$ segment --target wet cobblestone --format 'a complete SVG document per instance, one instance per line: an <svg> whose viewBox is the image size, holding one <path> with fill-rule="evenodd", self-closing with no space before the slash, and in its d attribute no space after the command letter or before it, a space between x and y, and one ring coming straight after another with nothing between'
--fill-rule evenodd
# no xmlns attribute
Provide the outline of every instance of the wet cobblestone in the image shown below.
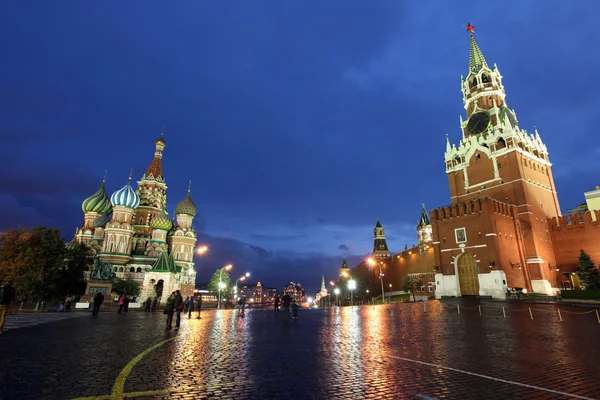
<svg viewBox="0 0 600 400"><path fill-rule="evenodd" d="M456 313L457 303L428 302L424 308L423 303L316 310L302 310L297 321L271 311L249 310L243 318L230 310L206 311L200 320L183 318L181 330L165 331L163 314L130 313L126 315L102 314L94 319L90 315L5 332L0 338L0 399L62 399L109 395L114 392L119 375L134 358L155 344L164 343L141 358L124 378L123 394L136 393L138 399L396 399L541 399L600 398L600 377L598 370L600 326L594 314L569 314L563 323L558 322L555 305L535 305L532 321L527 307L521 304L483 303L481 317L475 304L463 301L461 314ZM573 313L586 310L572 308Z"/></svg>

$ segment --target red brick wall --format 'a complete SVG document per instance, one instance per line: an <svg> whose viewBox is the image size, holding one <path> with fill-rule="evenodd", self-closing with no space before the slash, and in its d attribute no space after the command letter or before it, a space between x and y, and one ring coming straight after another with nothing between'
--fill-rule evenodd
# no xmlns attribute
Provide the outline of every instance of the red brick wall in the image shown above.
<svg viewBox="0 0 600 400"><path fill-rule="evenodd" d="M600 211L594 211L597 220L593 223L590 212L583 214L583 222L579 222L578 216L571 216L571 224L568 224L566 216L556 218L548 219L547 223L556 256L556 261L562 271L575 271L578 260L578 256L581 249L587 252L597 265L600 264L600 222Z"/></svg>
<svg viewBox="0 0 600 400"><path fill-rule="evenodd" d="M427 282L434 282L434 251L433 247L429 247L425 252L419 254L419 249L417 245L416 247L409 249L380 260L383 261L382 270L384 274L384 285L386 293L389 289L389 284L392 283L392 291L401 290L402 283L405 276L410 273L427 274L420 278L425 288L423 295L434 296L433 292L429 293L427 289ZM379 280L379 268L374 266L373 272Z"/></svg>

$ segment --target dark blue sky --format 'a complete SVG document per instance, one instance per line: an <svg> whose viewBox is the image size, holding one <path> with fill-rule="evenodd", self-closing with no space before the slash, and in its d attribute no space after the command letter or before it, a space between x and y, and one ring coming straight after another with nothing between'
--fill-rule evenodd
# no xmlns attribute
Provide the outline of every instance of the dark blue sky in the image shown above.
<svg viewBox="0 0 600 400"><path fill-rule="evenodd" d="M600 5L587 1L585 7L565 1L508 1L492 8L471 2L337 1L314 3L263 1L211 2L191 1L165 2L24 2L15 0L2 3L0 82L0 205L3 209L0 231L39 224L60 227L68 240L83 217L79 204L99 187L105 168L109 170L107 186L111 192L125 184L131 166L137 180L153 156L153 142L165 125L166 147L164 161L170 210L184 196L189 178L201 218L196 225L212 251L196 265L203 279L225 262L235 262L235 274L250 270L267 285L279 287L291 279L316 289L322 273L333 279L343 256L362 256L372 248L372 229L377 217L382 220L393 252L416 241L415 228L423 201L430 209L450 203L444 165L445 133L456 143L460 138L459 115L464 114L459 76L467 74L469 38L463 27L469 21L476 26L476 37L489 64L496 63L504 77L508 105L516 110L521 127L531 132L535 124L549 149L562 210L581 203L584 191L598 184L600 146L593 124L599 110L600 56L595 47L600 38L595 19Z"/></svg>

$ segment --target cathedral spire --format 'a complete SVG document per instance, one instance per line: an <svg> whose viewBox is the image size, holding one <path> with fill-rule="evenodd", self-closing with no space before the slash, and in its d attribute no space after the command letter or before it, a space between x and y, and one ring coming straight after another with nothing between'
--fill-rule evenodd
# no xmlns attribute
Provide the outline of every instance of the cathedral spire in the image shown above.
<svg viewBox="0 0 600 400"><path fill-rule="evenodd" d="M154 157L147 170L141 180L148 180L153 181L164 182L164 178L162 168L162 159L164 148L166 147L166 143L164 139L164 132L161 131L161 135L155 142L155 150Z"/></svg>
<svg viewBox="0 0 600 400"><path fill-rule="evenodd" d="M424 226L431 225L430 219L426 208L424 202L422 205L422 210L419 222L419 226Z"/></svg>
<svg viewBox="0 0 600 400"><path fill-rule="evenodd" d="M487 63L475 39L474 35L475 27L469 23L465 27L467 31L470 35L470 47L469 70L473 73L478 73L481 69L485 68L489 68Z"/></svg>
<svg viewBox="0 0 600 400"><path fill-rule="evenodd" d="M446 151L448 154L451 150L451 145L449 139L448 134L446 134Z"/></svg>

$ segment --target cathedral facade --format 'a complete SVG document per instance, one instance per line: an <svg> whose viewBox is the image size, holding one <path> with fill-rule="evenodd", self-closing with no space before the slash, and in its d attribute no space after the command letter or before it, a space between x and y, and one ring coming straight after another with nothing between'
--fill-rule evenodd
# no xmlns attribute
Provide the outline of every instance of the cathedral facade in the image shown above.
<svg viewBox="0 0 600 400"><path fill-rule="evenodd" d="M536 128L530 133L520 127L515 110L509 108L502 76L497 66L489 67L475 39L472 25L467 25L470 35L469 73L461 82L466 119L461 118L462 139L454 146L447 137L445 162L450 191L451 205L434 210L430 213L435 259L435 297L474 295L502 298L510 288L551 295L561 288L576 286L575 264L580 248L595 254L600 232L592 214L570 221L561 214L547 148ZM565 237L576 239L570 242Z"/></svg>
<svg viewBox="0 0 600 400"><path fill-rule="evenodd" d="M197 236L192 226L193 219L196 214L196 207L191 197L190 190L176 206L173 219L169 218L166 207L167 203L166 193L167 189L162 167L162 158L166 143L162 135L155 143L155 151L153 159L134 190L131 183L131 176L125 185L108 197L105 188L105 179L99 190L81 203L85 221L77 231L74 241L88 245L91 257L100 258L101 262L111 264L117 277L134 279L142 285L141 298L159 297L163 303L172 291L195 282L194 255ZM88 271L86 278L91 277Z"/></svg>

